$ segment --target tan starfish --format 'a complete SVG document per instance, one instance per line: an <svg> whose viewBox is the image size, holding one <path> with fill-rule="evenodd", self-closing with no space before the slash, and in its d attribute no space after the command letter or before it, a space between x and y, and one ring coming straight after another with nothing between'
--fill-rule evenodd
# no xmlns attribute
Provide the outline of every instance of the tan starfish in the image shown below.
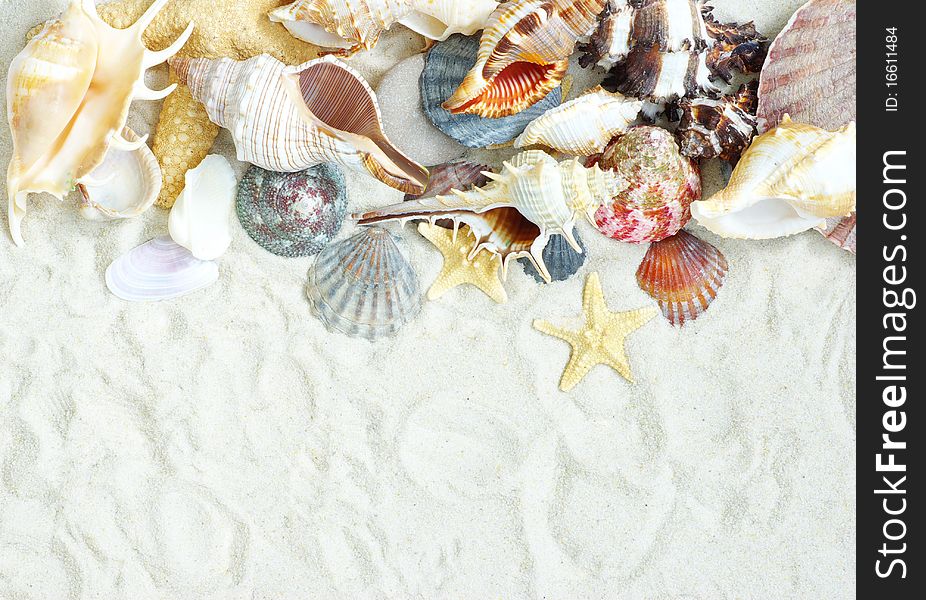
<svg viewBox="0 0 926 600"><path fill-rule="evenodd" d="M507 303L508 297L499 277L500 263L495 255L489 252L480 252L474 257L470 258L472 247L469 226L463 225L455 236L452 230L428 223L419 223L418 231L441 252L444 258L443 269L427 294L428 300L435 300L451 289L463 284L470 284L476 286L496 302Z"/></svg>
<svg viewBox="0 0 926 600"><path fill-rule="evenodd" d="M534 326L537 330L568 342L572 347L571 358L563 373L560 385L562 391L570 391L598 364L608 365L632 383L633 378L625 350L625 340L628 335L651 320L658 312L656 308L649 307L631 311L614 313L608 310L597 273L592 273L588 276L583 297L584 327L578 331L561 328L541 320L534 320Z"/></svg>
<svg viewBox="0 0 926 600"><path fill-rule="evenodd" d="M285 0L170 0L144 33L144 41L149 50L162 50L177 38L193 20L196 29L177 57L229 58L243 60L266 53L288 64L298 64L317 57L320 49L295 38L281 24L271 22L268 17L270 11L289 2ZM170 208L183 188L185 171L198 165L209 152L219 132L219 127L210 121L202 104L194 100L186 86L180 86L164 102L152 147L163 171L163 188L157 203L164 208ZM100 16L114 28L130 27L155 0L117 0L97 7ZM177 83L176 75L171 68L170 83Z"/></svg>

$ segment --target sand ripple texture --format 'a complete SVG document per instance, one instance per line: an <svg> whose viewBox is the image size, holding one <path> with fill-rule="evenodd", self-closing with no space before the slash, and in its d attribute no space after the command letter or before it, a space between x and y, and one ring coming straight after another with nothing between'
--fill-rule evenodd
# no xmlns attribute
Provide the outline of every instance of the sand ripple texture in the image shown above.
<svg viewBox="0 0 926 600"><path fill-rule="evenodd" d="M787 240L751 243L718 239L698 227L692 230L723 250L732 266L724 289L704 317L680 330L657 318L630 338L628 350L638 384L633 386L599 366L568 396L556 391L569 346L533 331L531 321L579 313L582 279L541 287L517 268L510 275L510 303L497 306L472 287L458 289L432 303L396 338L377 345L329 334L311 315L302 290L312 259L283 259L262 251L238 228L217 285L184 299L153 305L127 304L107 294L102 271L116 256L167 230L163 210L115 226L85 222L70 205L34 196L25 225L26 248L16 250L4 233L0 244L0 599L185 599L208 600L318 598L846 598L854 596L854 424L855 259L812 232ZM609 241L582 224L590 257L582 272L600 271L606 297L615 311L648 305L633 276L646 248ZM30 25L56 14L63 2L0 1L4 69ZM354 60L375 85L391 65L415 53L421 41L402 31L387 36L374 53ZM717 1L720 17L751 17L773 34L800 2L768 3ZM409 227L398 239L426 286L440 270L440 256ZM401 200L372 179L350 176L352 210ZM149 132L154 115L135 107L130 125L141 133ZM0 137L0 164L9 159L9 137L4 127ZM505 158L503 152L473 155L481 161ZM233 157L226 136L218 149Z"/></svg>

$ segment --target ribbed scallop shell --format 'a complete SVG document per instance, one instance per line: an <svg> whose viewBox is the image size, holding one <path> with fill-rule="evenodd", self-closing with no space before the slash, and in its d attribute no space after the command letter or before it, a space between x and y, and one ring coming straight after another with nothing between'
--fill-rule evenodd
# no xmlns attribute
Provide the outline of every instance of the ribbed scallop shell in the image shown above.
<svg viewBox="0 0 926 600"><path fill-rule="evenodd" d="M454 94L443 105L452 113L476 114L484 117L495 118L516 114L537 103L561 83L569 64L568 60L579 38L590 33L608 0L515 0L501 4L492 15L483 34L476 63Z"/></svg>
<svg viewBox="0 0 926 600"><path fill-rule="evenodd" d="M551 281L566 281L578 272L585 263L587 256L586 248L577 231L574 238L578 242L581 252L571 246L564 236L552 236L542 254L543 260L549 272ZM529 259L518 259L526 274L531 276L539 283L545 283L544 278Z"/></svg>
<svg viewBox="0 0 926 600"><path fill-rule="evenodd" d="M361 49L370 50L375 46L381 34L412 11L411 1L407 0L299 0L270 12L269 20L281 23L297 38L320 47L341 49L351 53Z"/></svg>
<svg viewBox="0 0 926 600"><path fill-rule="evenodd" d="M203 103L212 121L230 130L237 149L238 159L272 171L295 172L326 162L333 162L372 176L386 184L407 193L423 191L427 181L427 171L396 149L383 132L381 116L374 92L360 75L343 63L329 56L289 68L269 55L261 55L242 62L226 59L179 59L170 61L180 80L188 85L194 98Z"/></svg>
<svg viewBox="0 0 926 600"><path fill-rule="evenodd" d="M709 159L717 157L732 162L737 161L755 135L757 121L753 113L755 109L755 93L754 84L742 86L736 97L724 97L716 100L707 98L685 99L678 104L682 115L675 133L683 155L696 159Z"/></svg>
<svg viewBox="0 0 926 600"><path fill-rule="evenodd" d="M307 292L313 311L329 330L373 340L394 334L417 315L421 306L421 297L417 277L388 232L380 228L373 227L363 229L348 239L328 247L320 253L309 276Z"/></svg>
<svg viewBox="0 0 926 600"><path fill-rule="evenodd" d="M106 270L105 279L108 288L116 296L127 301L159 301L177 298L207 287L219 278L219 267L214 261L203 261L196 258L185 248L177 244L167 236L162 236L137 247L115 260Z"/></svg>
<svg viewBox="0 0 926 600"><path fill-rule="evenodd" d="M425 67L420 77L420 88L423 110L434 125L444 133L465 146L472 148L484 148L488 146L507 143L516 138L530 122L554 107L559 105L562 99L562 88L556 88L538 103L523 111L507 117L489 119L473 114L453 114L443 107L443 103L463 81L479 50L478 38L457 35L433 47L428 54Z"/></svg>
<svg viewBox="0 0 926 600"><path fill-rule="evenodd" d="M676 235L651 244L636 274L638 283L643 290L657 301L664 316L674 325L680 326L697 318L706 311L717 295L724 282L728 269L727 260L717 248L682 229Z"/></svg>
<svg viewBox="0 0 926 600"><path fill-rule="evenodd" d="M466 192L454 190L452 195L410 201L355 216L362 225L392 221L427 220L433 222L444 219L468 225L476 238L473 255L485 249L501 257L504 277L511 260L523 257L530 259L545 280L550 281L551 275L544 262L543 253L552 235L562 235L575 250L582 251L574 235L575 223L579 214L590 215L599 205L623 189L626 183L615 173L584 167L576 160L559 163L544 152L531 151L520 154L506 164L501 174L485 174L494 181L485 187Z"/></svg>
<svg viewBox="0 0 926 600"><path fill-rule="evenodd" d="M515 142L516 147L540 146L573 156L586 156L602 152L612 138L626 131L642 110L643 101L627 98L621 94L608 92L600 86L575 99L549 111L529 125Z"/></svg>
<svg viewBox="0 0 926 600"><path fill-rule="evenodd" d="M74 0L61 17L48 23L11 62L7 79L7 115L12 134L13 150L7 176L9 223L12 238L17 245L23 244L20 224L26 213L28 194L46 192L62 200L69 191L102 164L109 148L133 152L145 143L145 137L131 142L121 138L133 99L154 100L167 96L176 86L155 93L144 85L144 74L147 69L163 62L180 50L192 32L192 25L169 47L159 52L148 51L142 41L142 34L168 0L156 0L136 23L125 29L114 29L99 18L93 0Z"/></svg>
<svg viewBox="0 0 926 600"><path fill-rule="evenodd" d="M753 239L766 239L791 235L824 225L826 218L847 216L856 208L856 139L854 123L834 132L794 122L786 116L780 125L755 139L735 168L727 188L707 200L692 204L692 213L699 223L716 234L725 237Z"/></svg>

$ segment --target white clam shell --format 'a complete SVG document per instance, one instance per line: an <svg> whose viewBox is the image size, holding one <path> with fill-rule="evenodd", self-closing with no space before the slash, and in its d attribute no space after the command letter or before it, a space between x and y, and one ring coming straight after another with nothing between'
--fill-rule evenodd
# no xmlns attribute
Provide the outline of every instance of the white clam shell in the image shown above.
<svg viewBox="0 0 926 600"><path fill-rule="evenodd" d="M160 167L155 156L146 144L133 151L110 148L105 157L103 163L77 184L81 194L80 207L81 214L86 218L92 220L109 220L133 218L143 213L153 205L161 190L162 184L162 176ZM127 126L123 131L123 138L130 142L137 142L140 138Z"/></svg>
<svg viewBox="0 0 926 600"><path fill-rule="evenodd" d="M162 301L180 297L204 288L215 282L219 275L218 265L211 261L203 261L196 258L185 248L175 243L168 237L162 236L137 247L115 260L106 270L105 277L107 287L115 296L128 301Z"/></svg>
<svg viewBox="0 0 926 600"><path fill-rule="evenodd" d="M168 224L170 235L174 242L188 249L199 260L214 260L224 254L231 242L231 222L236 199L237 177L228 160L221 155L209 155L197 167L188 171L185 177L186 186L170 212Z"/></svg>

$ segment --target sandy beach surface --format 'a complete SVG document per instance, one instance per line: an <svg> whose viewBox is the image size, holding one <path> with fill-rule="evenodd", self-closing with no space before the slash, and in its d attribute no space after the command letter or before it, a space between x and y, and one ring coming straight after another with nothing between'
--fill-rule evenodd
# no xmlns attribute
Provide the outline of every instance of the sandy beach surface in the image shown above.
<svg viewBox="0 0 926 600"><path fill-rule="evenodd" d="M304 289L312 259L282 259L260 249L237 224L216 285L188 297L158 304L128 304L108 294L102 272L116 257L167 230L167 212L155 208L136 220L104 224L85 221L73 207L45 196L33 196L24 225L25 247L15 248L5 230L0 235L0 599L524 598L854 598L855 420L855 258L813 232L763 243L720 239L693 223L688 229L721 248L732 266L725 286L705 316L679 330L659 316L628 338L634 385L600 365L568 395L556 388L570 347L531 328L535 317L561 322L579 314L584 276L597 271L613 311L653 305L633 277L646 247L617 243L580 224L590 257L578 278L542 287L516 266L508 279L509 304L497 305L473 287L457 288L424 309L397 337L374 344L329 333L310 312ZM61 12L65 0L0 0L0 64L4 73L30 27ZM719 18L749 20L770 37L782 28L801 0L715 0ZM423 40L399 27L374 51L351 60L375 87L394 64L415 54ZM410 226L395 234L426 290L440 270L441 256ZM357 174L349 174L351 211L393 203L402 195ZM152 130L158 105L135 102L129 122L140 134ZM10 160L10 132L1 127L0 165ZM706 194L717 190L717 165L706 168ZM498 165L512 151L470 154ZM228 134L223 132L215 151L235 158Z"/></svg>

